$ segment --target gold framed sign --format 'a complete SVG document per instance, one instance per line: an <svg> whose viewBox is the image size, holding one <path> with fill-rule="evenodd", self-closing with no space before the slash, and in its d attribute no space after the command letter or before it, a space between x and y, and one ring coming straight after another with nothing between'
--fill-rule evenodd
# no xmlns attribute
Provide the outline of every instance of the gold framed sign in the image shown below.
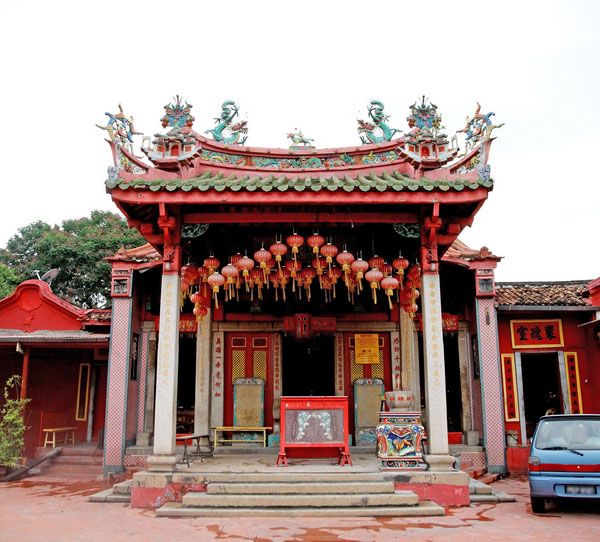
<svg viewBox="0 0 600 542"><path fill-rule="evenodd" d="M379 338L378 334L354 334L355 344L355 364L379 364Z"/></svg>

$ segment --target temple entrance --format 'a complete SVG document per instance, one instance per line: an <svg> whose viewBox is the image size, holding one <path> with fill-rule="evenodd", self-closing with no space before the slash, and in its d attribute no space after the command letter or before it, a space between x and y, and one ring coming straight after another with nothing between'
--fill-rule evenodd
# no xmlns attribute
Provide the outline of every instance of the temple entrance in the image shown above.
<svg viewBox="0 0 600 542"><path fill-rule="evenodd" d="M321 336L308 339L296 339L292 337L284 337L282 347L282 393L286 396L335 396L334 336Z"/></svg>
<svg viewBox="0 0 600 542"><path fill-rule="evenodd" d="M532 437L536 425L540 417L548 413L563 414L558 355L554 353L541 353L521 354L521 358L523 389L523 396L526 424L526 435L528 439Z"/></svg>
<svg viewBox="0 0 600 542"><path fill-rule="evenodd" d="M179 343L178 381L177 396L177 433L193 433L194 423L195 389L196 371L196 335L182 334Z"/></svg>

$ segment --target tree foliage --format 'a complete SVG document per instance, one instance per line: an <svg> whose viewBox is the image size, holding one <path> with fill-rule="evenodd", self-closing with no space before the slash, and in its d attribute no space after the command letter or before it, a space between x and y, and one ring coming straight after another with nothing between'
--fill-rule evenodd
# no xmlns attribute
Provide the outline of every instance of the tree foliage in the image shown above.
<svg viewBox="0 0 600 542"><path fill-rule="evenodd" d="M11 269L4 264L0 264L0 300L8 296L13 293L16 287L21 281L19 276Z"/></svg>
<svg viewBox="0 0 600 542"><path fill-rule="evenodd" d="M62 221L61 227L48 225L40 220L18 230L20 232L11 238L0 256L0 261L21 280L36 278L51 269L60 269L59 273L52 283L53 292L69 302L82 307L102 307L110 297L110 264L102 259L113 254L121 247L130 248L141 245L146 241L134 230L130 230L125 220L115 213L95 210L87 217Z"/></svg>

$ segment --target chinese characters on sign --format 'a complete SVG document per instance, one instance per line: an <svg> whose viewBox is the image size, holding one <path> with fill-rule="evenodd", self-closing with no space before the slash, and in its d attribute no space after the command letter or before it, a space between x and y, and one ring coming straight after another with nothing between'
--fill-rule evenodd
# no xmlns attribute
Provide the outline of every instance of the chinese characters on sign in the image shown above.
<svg viewBox="0 0 600 542"><path fill-rule="evenodd" d="M335 361L336 395L344 395L344 348L343 333L336 333L335 338Z"/></svg>
<svg viewBox="0 0 600 542"><path fill-rule="evenodd" d="M213 351L213 367L212 390L213 397L216 399L220 399L223 395L224 367L224 339L222 331L214 334Z"/></svg>
<svg viewBox="0 0 600 542"><path fill-rule="evenodd" d="M512 343L513 348L535 348L552 346L557 347L563 346L562 322L559 318L554 320L510 320Z"/></svg>
<svg viewBox="0 0 600 542"><path fill-rule="evenodd" d="M354 334L355 342L355 364L375 364L379 363L379 338L378 334Z"/></svg>
<svg viewBox="0 0 600 542"><path fill-rule="evenodd" d="M273 334L273 378L274 396L274 400L278 399L281 395L281 336L278 334Z"/></svg>
<svg viewBox="0 0 600 542"><path fill-rule="evenodd" d="M510 354L502 354L502 369L504 393L505 421L519 421L519 416L516 389L516 379L514 355Z"/></svg>
<svg viewBox="0 0 600 542"><path fill-rule="evenodd" d="M569 398L571 407L571 413L578 414L582 412L580 384L578 366L577 353L573 352L565 353L569 394Z"/></svg>

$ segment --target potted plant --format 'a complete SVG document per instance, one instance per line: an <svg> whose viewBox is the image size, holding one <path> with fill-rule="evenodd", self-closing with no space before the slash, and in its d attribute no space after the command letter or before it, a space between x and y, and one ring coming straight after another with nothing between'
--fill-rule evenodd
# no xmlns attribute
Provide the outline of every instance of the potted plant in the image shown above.
<svg viewBox="0 0 600 542"><path fill-rule="evenodd" d="M24 435L27 428L24 419L24 410L26 405L31 399L20 398L20 393L21 376L17 375L13 375L6 382L4 389L4 403L0 410L0 469L10 470L18 466L18 460L24 448Z"/></svg>

